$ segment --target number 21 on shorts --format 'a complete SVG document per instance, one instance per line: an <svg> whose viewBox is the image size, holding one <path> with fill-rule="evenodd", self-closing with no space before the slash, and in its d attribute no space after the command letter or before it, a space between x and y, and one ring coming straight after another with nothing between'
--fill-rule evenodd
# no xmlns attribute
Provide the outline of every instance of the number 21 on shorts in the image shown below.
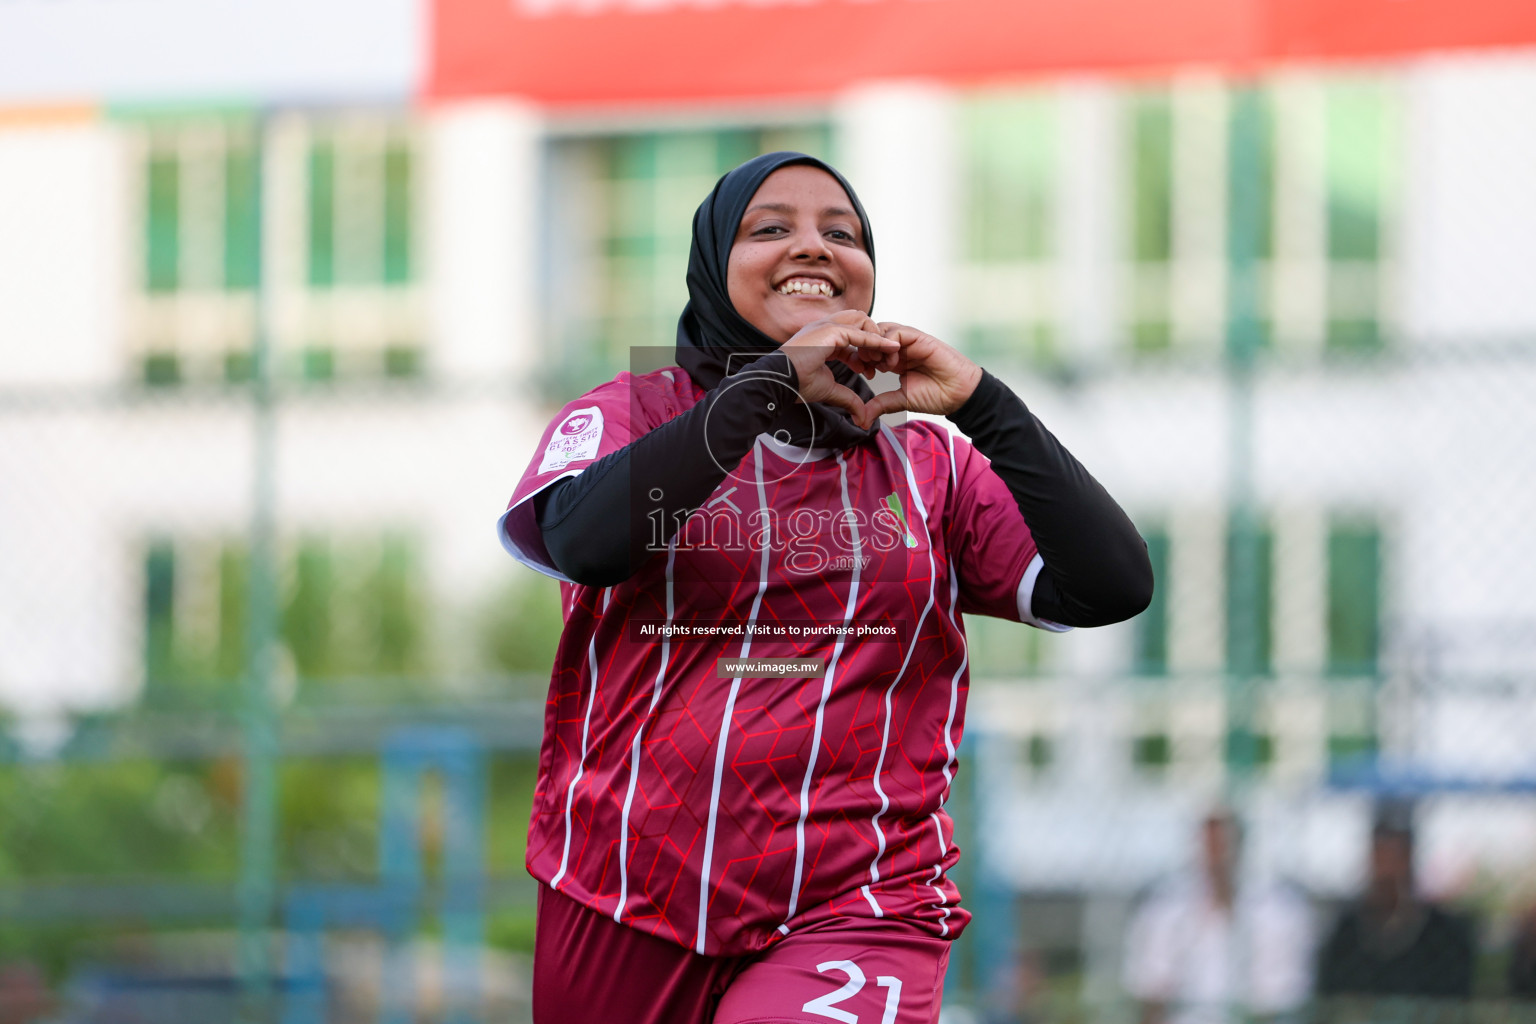
<svg viewBox="0 0 1536 1024"><path fill-rule="evenodd" d="M851 960L837 960L817 964L817 971L824 974L831 969L846 974L849 980L840 988L830 994L807 1001L802 1007L802 1011L824 1016L848 1024L859 1024L859 1016L846 1010L840 1009L836 1005L855 996L866 984L866 976L860 968ZM876 980L878 986L887 989L884 1010L880 1024L895 1024L901 993L901 980L893 976L879 976Z"/></svg>

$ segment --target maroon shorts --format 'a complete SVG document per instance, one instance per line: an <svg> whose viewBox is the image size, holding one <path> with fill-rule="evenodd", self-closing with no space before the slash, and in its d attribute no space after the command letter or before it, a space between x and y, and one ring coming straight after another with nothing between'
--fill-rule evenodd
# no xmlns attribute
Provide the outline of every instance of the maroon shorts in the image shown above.
<svg viewBox="0 0 1536 1024"><path fill-rule="evenodd" d="M843 919L794 932L761 953L739 957L707 957L623 925L541 885L536 928L533 988L534 1024L828 1024L933 1024L938 1018L950 942L899 922Z"/></svg>

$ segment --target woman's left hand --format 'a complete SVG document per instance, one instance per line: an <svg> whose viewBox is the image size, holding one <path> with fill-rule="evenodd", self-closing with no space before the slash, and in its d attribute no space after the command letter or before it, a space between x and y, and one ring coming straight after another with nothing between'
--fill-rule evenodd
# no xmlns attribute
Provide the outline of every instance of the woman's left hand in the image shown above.
<svg viewBox="0 0 1536 1024"><path fill-rule="evenodd" d="M882 322L877 325L884 336L898 341L901 346L892 365L880 366L900 374L900 388L877 395L864 406L868 422L885 413L904 411L937 414L949 414L959 409L974 392L982 377L982 369L954 348L931 335L912 327L893 322Z"/></svg>

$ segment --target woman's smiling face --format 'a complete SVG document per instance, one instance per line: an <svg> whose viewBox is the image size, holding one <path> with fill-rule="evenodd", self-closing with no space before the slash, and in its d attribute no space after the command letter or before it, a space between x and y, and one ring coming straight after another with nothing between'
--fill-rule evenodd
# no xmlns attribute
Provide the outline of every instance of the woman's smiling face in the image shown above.
<svg viewBox="0 0 1536 1024"><path fill-rule="evenodd" d="M807 324L847 308L868 312L873 300L874 266L866 251L860 220L842 186L828 173L811 165L790 165L771 173L757 190L741 220L728 261L728 294L735 309L749 322L778 343L785 342Z"/></svg>

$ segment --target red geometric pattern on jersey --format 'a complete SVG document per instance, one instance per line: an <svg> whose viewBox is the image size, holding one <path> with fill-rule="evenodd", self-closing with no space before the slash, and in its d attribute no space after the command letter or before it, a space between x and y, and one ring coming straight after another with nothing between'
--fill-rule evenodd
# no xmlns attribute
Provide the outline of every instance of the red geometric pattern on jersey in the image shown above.
<svg viewBox="0 0 1536 1024"><path fill-rule="evenodd" d="M912 422L841 453L798 466L760 442L705 506L724 523L726 493L745 521L765 506L784 524L795 510L856 509L865 525L851 560L817 572L796 572L791 549L772 547L764 576L761 549L722 550L690 521L671 551L654 555L632 579L610 589L563 584L566 615L551 682L528 847L528 870L563 894L631 926L710 955L738 955L762 949L790 930L835 917L892 917L949 938L969 919L947 874L959 856L944 805L953 778L968 684L961 610L1019 620L1016 591L1037 549L1007 488L969 444L930 422ZM510 504L503 529L529 561L533 494L593 460L539 474L540 452L569 411L597 405L605 415L598 458L691 407L705 394L676 367L639 377L626 374L568 405L552 423ZM647 640L636 636L636 622L667 622L669 599L677 622L719 619L758 623L908 624L899 643L795 637ZM830 674L808 679L716 679L717 659L750 656L827 658ZM876 522L898 539L885 499L898 494L915 547L876 544ZM836 522L821 521L820 532L800 539L840 554Z"/></svg>

